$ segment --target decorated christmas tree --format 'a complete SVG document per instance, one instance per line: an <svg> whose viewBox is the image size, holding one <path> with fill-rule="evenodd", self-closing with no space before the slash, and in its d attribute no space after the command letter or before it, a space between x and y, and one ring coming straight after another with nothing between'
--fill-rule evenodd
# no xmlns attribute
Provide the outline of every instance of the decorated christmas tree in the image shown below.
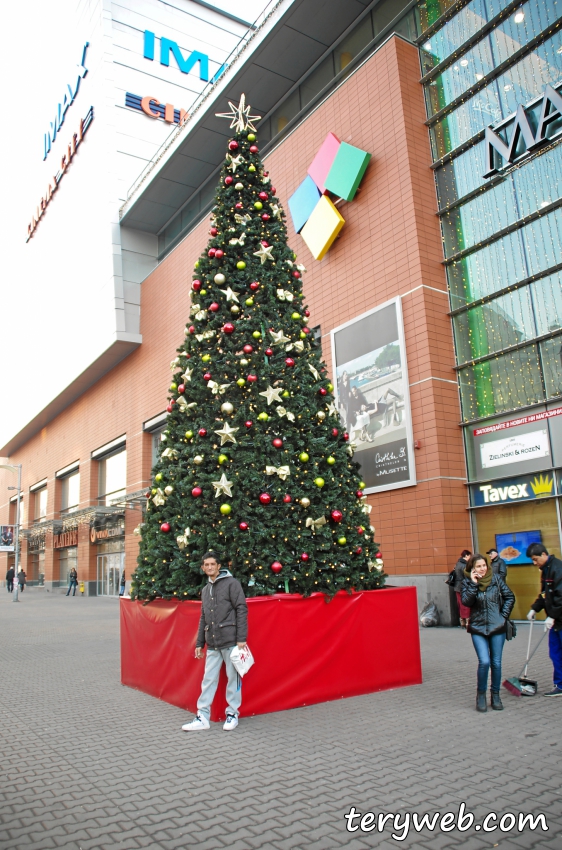
<svg viewBox="0 0 562 850"><path fill-rule="evenodd" d="M191 286L191 311L183 342L174 361L167 420L142 529L138 566L132 581L131 597L146 600L162 597L198 598L204 579L200 569L202 555L209 549L216 550L250 596L286 591L306 595L319 590L331 595L341 589L370 589L382 586L384 578L357 463L334 404L333 388L309 324L309 311L303 303L302 274L305 270L288 246L283 211L259 154L254 117L242 96L239 106L229 103L232 134L220 179L207 248L196 263Z"/></svg>

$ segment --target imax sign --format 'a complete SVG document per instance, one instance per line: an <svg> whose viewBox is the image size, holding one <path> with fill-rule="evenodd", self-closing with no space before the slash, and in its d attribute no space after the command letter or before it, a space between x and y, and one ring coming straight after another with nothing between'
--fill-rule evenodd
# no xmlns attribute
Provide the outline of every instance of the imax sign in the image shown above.
<svg viewBox="0 0 562 850"><path fill-rule="evenodd" d="M210 78L209 73L209 58L207 54L194 50L185 56L177 43L165 37L160 37L160 64L169 68L171 54L174 58L180 71L185 74L189 74L198 65L200 80L206 82L210 81L214 83L220 76L226 68L225 64L221 65L217 72ZM144 58L154 61L156 36L153 32L146 30L144 34Z"/></svg>
<svg viewBox="0 0 562 850"><path fill-rule="evenodd" d="M66 113L68 109L73 102L79 90L81 80L85 77L88 72L85 66L86 52L89 45L87 41L84 46L81 60L77 67L77 71L76 78L68 84L61 101L58 103L54 119L50 124L48 132L44 134L44 153L43 160L46 159L57 136L64 122Z"/></svg>
<svg viewBox="0 0 562 850"><path fill-rule="evenodd" d="M539 101L540 111L535 130L532 125L532 113L537 107L536 101L526 107L518 106L514 118L506 119L494 128L488 126L485 131L486 171L483 177L488 178L498 173L520 158L531 153L548 142L562 131L562 126L553 126L557 122L562 122L562 96L552 85L547 85L541 102ZM499 133L503 131L503 138Z"/></svg>

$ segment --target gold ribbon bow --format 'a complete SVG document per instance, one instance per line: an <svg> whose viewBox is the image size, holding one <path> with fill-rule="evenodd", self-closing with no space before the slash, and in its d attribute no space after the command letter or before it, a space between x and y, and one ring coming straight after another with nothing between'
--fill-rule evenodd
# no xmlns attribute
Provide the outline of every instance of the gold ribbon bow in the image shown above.
<svg viewBox="0 0 562 850"><path fill-rule="evenodd" d="M178 453L176 449L168 447L162 452L161 457L164 458L168 458L171 460L176 460L178 457Z"/></svg>
<svg viewBox="0 0 562 850"><path fill-rule="evenodd" d="M295 420L295 416L292 412L288 411L282 406L278 406L276 409L279 416L282 417L286 416L288 420L292 422Z"/></svg>
<svg viewBox="0 0 562 850"><path fill-rule="evenodd" d="M309 516L306 520L306 527L310 527L313 532L314 533L327 523L327 519L323 516L316 519L316 520Z"/></svg>
<svg viewBox="0 0 562 850"><path fill-rule="evenodd" d="M195 336L198 342L202 342L203 340L211 338L215 335L215 331L211 330L208 330L201 334L196 334Z"/></svg>
<svg viewBox="0 0 562 850"><path fill-rule="evenodd" d="M238 238L234 238L229 240L229 244L232 245L238 245L242 247L243 247L245 242L246 234L244 231Z"/></svg>
<svg viewBox="0 0 562 850"><path fill-rule="evenodd" d="M181 395L177 397L176 403L182 413L188 413L189 410L197 406L197 402L188 403L184 396Z"/></svg>
<svg viewBox="0 0 562 850"><path fill-rule="evenodd" d="M276 468L275 466L266 466L266 475L272 475L277 474L282 480L286 480L290 473L290 467L287 465Z"/></svg>
<svg viewBox="0 0 562 850"><path fill-rule="evenodd" d="M304 341L302 340L298 340L296 341L288 344L285 349L287 352L292 350L293 349L298 352L302 352L304 349Z"/></svg>
<svg viewBox="0 0 562 850"><path fill-rule="evenodd" d="M316 380L321 380L321 376L317 370L312 364L308 364L309 368Z"/></svg>
<svg viewBox="0 0 562 850"><path fill-rule="evenodd" d="M220 385L210 379L207 383L207 387L211 389L211 390L214 395L223 394L227 391L225 390L230 387L230 383Z"/></svg>
<svg viewBox="0 0 562 850"><path fill-rule="evenodd" d="M277 289L276 293L279 300L284 301L292 302L295 296L289 291L281 289Z"/></svg>
<svg viewBox="0 0 562 850"><path fill-rule="evenodd" d="M199 310L195 315L195 320L200 321L204 320L207 316L207 312L204 310Z"/></svg>
<svg viewBox="0 0 562 850"><path fill-rule="evenodd" d="M351 457L354 453L358 445L354 442L350 442L347 447L347 450Z"/></svg>
<svg viewBox="0 0 562 850"><path fill-rule="evenodd" d="M201 306L198 304L193 303L191 306L190 311L190 315L194 315L196 314L201 310Z"/></svg>
<svg viewBox="0 0 562 850"><path fill-rule="evenodd" d="M161 506L165 504L166 498L161 488L157 488L157 491L152 500L156 507Z"/></svg>
<svg viewBox="0 0 562 850"><path fill-rule="evenodd" d="M190 543L189 538L191 534L189 527L186 527L185 531L183 535L177 536L176 540L177 540L178 547L182 550Z"/></svg>

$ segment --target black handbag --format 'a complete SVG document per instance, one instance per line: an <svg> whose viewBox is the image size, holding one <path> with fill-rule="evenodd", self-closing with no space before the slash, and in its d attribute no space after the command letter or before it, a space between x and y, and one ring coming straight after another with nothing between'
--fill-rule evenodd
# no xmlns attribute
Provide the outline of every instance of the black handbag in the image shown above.
<svg viewBox="0 0 562 850"><path fill-rule="evenodd" d="M455 583L456 579L455 572L455 567L449 574L445 581L445 582L448 586L453 587Z"/></svg>
<svg viewBox="0 0 562 850"><path fill-rule="evenodd" d="M517 633L517 629L516 625L513 621L508 618L506 621L506 640L509 641L516 637Z"/></svg>

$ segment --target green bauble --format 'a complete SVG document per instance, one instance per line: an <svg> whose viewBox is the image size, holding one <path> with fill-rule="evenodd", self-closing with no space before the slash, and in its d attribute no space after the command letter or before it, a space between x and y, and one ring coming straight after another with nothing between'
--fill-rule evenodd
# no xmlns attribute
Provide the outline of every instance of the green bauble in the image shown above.
<svg viewBox="0 0 562 850"><path fill-rule="evenodd" d="M299 455L299 460L304 463L305 463L309 460L309 456L308 453L303 451Z"/></svg>
<svg viewBox="0 0 562 850"><path fill-rule="evenodd" d="M315 485L320 488L324 487L325 483L325 481L322 477L318 477L314 479L314 481Z"/></svg>
<svg viewBox="0 0 562 850"><path fill-rule="evenodd" d="M225 503L220 506L220 513L225 516L229 515L230 514L232 509L230 504L226 503Z"/></svg>

